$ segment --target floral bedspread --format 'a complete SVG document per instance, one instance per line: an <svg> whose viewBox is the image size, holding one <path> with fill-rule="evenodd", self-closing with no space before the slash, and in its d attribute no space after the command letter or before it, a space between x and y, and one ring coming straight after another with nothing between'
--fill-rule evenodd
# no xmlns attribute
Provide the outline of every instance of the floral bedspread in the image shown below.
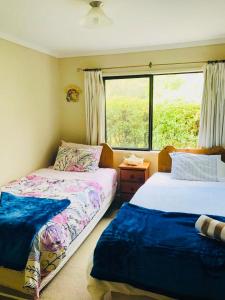
<svg viewBox="0 0 225 300"><path fill-rule="evenodd" d="M35 237L25 270L25 275L24 288L27 293L34 295L35 299L39 297L39 289L41 280L51 272L55 270L62 260L67 254L67 250L69 246L82 231L100 209L101 204L104 200L104 195L102 187L99 184L92 181L56 179L43 177L35 175L31 175L11 183L3 187L2 190L8 192L18 195L31 196L43 198L62 199L68 198L72 203L64 211L53 218L45 225L41 229Z"/></svg>

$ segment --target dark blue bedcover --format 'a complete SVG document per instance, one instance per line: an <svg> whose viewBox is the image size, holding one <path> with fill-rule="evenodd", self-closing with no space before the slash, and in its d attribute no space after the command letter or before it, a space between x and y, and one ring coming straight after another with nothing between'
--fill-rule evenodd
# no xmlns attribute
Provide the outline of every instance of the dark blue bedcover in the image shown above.
<svg viewBox="0 0 225 300"><path fill-rule="evenodd" d="M90 275L98 279L127 283L136 287L180 299L202 299L219 300L225 299L225 244L209 239L198 234L195 229L195 223L199 215L193 214L166 212L142 208L129 203L122 206L116 217L105 230L98 241L94 254L94 264ZM225 221L225 218L216 216L217 220Z"/></svg>
<svg viewBox="0 0 225 300"><path fill-rule="evenodd" d="M3 192L1 193L0 208L0 266L9 268L20 271L24 269L31 249L32 243L36 233L40 230L40 228L52 218L63 210L70 204L70 200L56 200L43 198L27 197L20 197L7 193Z"/></svg>

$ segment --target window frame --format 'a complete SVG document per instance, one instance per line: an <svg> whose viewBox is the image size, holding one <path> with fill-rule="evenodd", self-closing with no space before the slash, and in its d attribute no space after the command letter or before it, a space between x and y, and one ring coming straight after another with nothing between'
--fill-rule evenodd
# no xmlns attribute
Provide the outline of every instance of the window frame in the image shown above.
<svg viewBox="0 0 225 300"><path fill-rule="evenodd" d="M154 76L172 75L185 74L190 74L203 73L203 71L189 71L185 72L172 72L164 73L133 75L103 76L103 80L105 93L106 95L106 81L109 80L125 79L144 78L148 78L149 80L149 116L148 137L148 147L146 148L137 148L117 147L113 147L111 148L116 150L141 151L159 151L161 150L152 149L153 123L153 102L154 82ZM106 96L105 98L105 140L107 143L107 129L106 110Z"/></svg>

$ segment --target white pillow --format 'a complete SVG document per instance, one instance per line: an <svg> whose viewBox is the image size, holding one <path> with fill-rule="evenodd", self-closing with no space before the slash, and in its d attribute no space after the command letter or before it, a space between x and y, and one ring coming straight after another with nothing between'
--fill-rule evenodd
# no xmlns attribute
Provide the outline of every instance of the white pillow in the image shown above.
<svg viewBox="0 0 225 300"><path fill-rule="evenodd" d="M219 160L218 160L217 165L217 171L218 181L223 181L221 182L225 181L225 163L223 161Z"/></svg>
<svg viewBox="0 0 225 300"><path fill-rule="evenodd" d="M172 168L171 170L172 178L181 180L200 181L218 181L217 169L218 161L221 161L221 155L207 155L195 154L178 152L174 152L170 154L172 161Z"/></svg>

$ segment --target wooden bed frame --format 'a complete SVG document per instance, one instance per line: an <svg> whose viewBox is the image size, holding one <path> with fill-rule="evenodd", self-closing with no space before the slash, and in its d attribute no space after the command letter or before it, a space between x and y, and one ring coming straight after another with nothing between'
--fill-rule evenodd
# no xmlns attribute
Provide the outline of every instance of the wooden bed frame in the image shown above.
<svg viewBox="0 0 225 300"><path fill-rule="evenodd" d="M158 156L158 172L171 172L171 166L172 162L169 153L176 152L181 152L197 154L214 155L221 155L221 159L225 162L225 148L221 147L206 148L198 149L176 149L176 148L172 146L168 146L161 150Z"/></svg>
<svg viewBox="0 0 225 300"><path fill-rule="evenodd" d="M99 166L103 168L113 168L113 158L114 160L113 153L114 155L113 150L107 143L102 143L101 146L103 146L102 152L101 154Z"/></svg>

